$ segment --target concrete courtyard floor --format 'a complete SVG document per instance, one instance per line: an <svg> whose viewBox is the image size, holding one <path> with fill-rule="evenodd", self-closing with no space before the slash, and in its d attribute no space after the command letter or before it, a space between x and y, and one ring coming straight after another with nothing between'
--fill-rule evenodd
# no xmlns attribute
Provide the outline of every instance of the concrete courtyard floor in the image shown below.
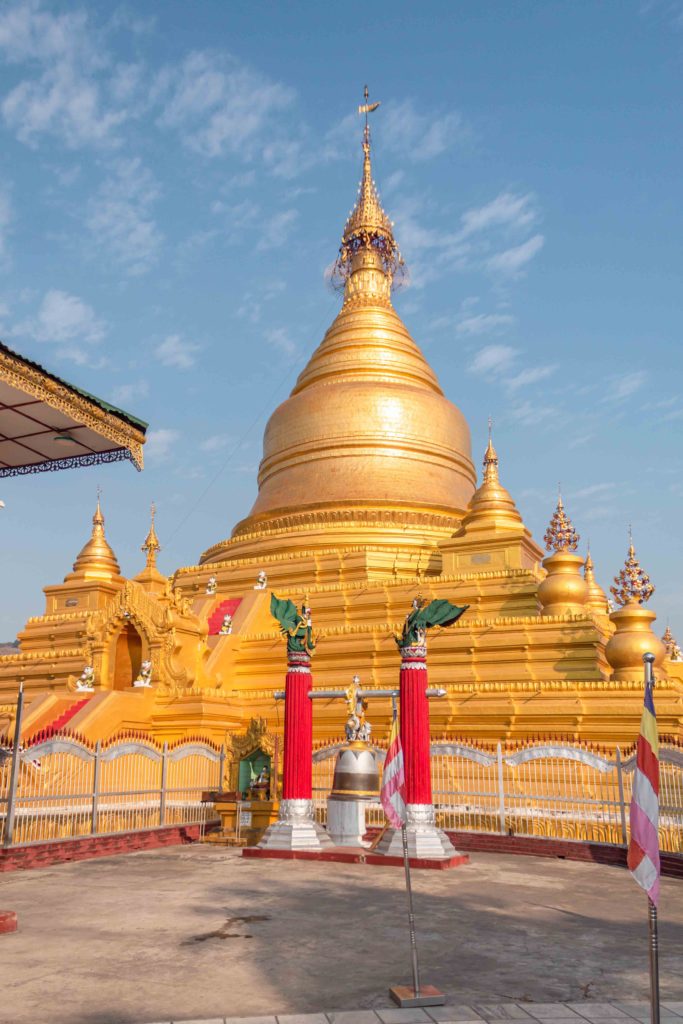
<svg viewBox="0 0 683 1024"><path fill-rule="evenodd" d="M0 936L0 1021L4 1024L138 1024L159 1021L368 1009L388 1006L387 987L410 980L404 880L401 869L243 859L238 851L207 846L173 848L0 875L0 908L18 911L19 931ZM448 1004L640 1001L648 998L646 899L624 869L559 860L474 853L471 865L450 871L413 871L423 981L445 990ZM662 999L683 1001L683 882L663 879L660 911Z"/></svg>

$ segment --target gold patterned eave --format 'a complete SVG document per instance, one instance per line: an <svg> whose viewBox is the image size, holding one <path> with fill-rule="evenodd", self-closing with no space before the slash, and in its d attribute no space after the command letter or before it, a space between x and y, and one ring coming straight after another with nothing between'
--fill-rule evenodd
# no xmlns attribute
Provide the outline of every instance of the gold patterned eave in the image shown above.
<svg viewBox="0 0 683 1024"><path fill-rule="evenodd" d="M111 455L129 457L139 471L143 466L143 450L147 424L97 398L54 376L37 364L12 351L0 342L0 381L74 421L75 425L85 427L100 437L112 442L115 447L115 451L94 452L93 461L111 461ZM7 467L0 465L0 476L9 475L18 469L25 471L34 471L56 462L77 464L78 455L72 460L67 452L57 458L44 457L37 461L28 461L25 469L16 465ZM66 433L75 427L63 428ZM61 429L55 426L55 433Z"/></svg>

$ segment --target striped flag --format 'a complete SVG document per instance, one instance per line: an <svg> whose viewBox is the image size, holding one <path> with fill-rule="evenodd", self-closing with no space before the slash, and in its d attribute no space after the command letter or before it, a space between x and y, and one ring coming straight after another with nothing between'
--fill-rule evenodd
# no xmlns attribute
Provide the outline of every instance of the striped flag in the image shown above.
<svg viewBox="0 0 683 1024"><path fill-rule="evenodd" d="M393 721L390 734L389 745L384 765L380 797L387 819L394 828L401 828L406 819L406 810L404 798L404 785L405 781L403 755L399 733L398 718Z"/></svg>
<svg viewBox="0 0 683 1024"><path fill-rule="evenodd" d="M653 904L657 906L659 894L660 863L658 829L659 807L659 755L658 732L651 681L645 683L644 706L636 753L636 764L630 808L630 822L631 836L627 860L628 866L636 881L647 893Z"/></svg>

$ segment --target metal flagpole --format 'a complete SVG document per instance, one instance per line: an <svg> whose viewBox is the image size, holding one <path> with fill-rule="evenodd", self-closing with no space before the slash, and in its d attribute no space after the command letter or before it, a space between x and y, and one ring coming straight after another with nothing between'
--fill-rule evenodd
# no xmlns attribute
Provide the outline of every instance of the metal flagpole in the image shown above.
<svg viewBox="0 0 683 1024"><path fill-rule="evenodd" d="M658 950L658 931L657 908L648 895L649 964L650 978L651 1024L660 1024L660 996ZM649 652L642 655L645 668L645 685L654 690L655 682L653 668L655 656Z"/></svg>
<svg viewBox="0 0 683 1024"><path fill-rule="evenodd" d="M650 985L651 1013L651 1024L660 1024L660 1003L659 980L658 947L658 937L657 908L648 896L649 953Z"/></svg>
<svg viewBox="0 0 683 1024"><path fill-rule="evenodd" d="M409 928L413 982L412 989L407 986L395 986L389 989L391 999L401 1007L413 1007L445 1005L445 995L431 985L421 986L415 924L406 820L404 815L401 827L404 865L408 906ZM395 690L391 695L392 702L393 722L397 720L397 700L398 694Z"/></svg>

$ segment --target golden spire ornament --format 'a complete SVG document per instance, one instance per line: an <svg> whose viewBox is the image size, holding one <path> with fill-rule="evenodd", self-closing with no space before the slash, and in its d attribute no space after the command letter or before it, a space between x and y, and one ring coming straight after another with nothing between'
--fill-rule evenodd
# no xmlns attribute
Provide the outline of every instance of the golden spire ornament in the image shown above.
<svg viewBox="0 0 683 1024"><path fill-rule="evenodd" d="M97 495L96 509L92 519L92 530L90 538L81 550L73 566L73 570L77 575L98 578L107 578L119 575L120 569L115 555L106 538L104 529L105 521L101 508L101 490L98 486Z"/></svg>
<svg viewBox="0 0 683 1024"><path fill-rule="evenodd" d="M618 604L623 606L631 602L642 604L648 601L655 589L648 574L643 570L636 556L632 536L629 528L629 550L624 566L618 575L614 577L614 585L610 586L610 591Z"/></svg>
<svg viewBox="0 0 683 1024"><path fill-rule="evenodd" d="M561 492L558 496L557 506L544 536L546 550L558 552L565 551L575 551L577 547L580 536L576 531L564 508Z"/></svg>
<svg viewBox="0 0 683 1024"><path fill-rule="evenodd" d="M147 553L146 566L149 568L156 568L156 557L161 548L155 529L155 520L156 510L155 503L152 502L150 511L151 517L150 529L144 542L141 547L141 551Z"/></svg>
<svg viewBox="0 0 683 1024"><path fill-rule="evenodd" d="M499 474L498 470L499 464L499 459L492 441L492 419L489 415L488 424L488 442L483 461L483 466L484 472L483 479L483 483L494 483L499 481Z"/></svg>
<svg viewBox="0 0 683 1024"><path fill-rule="evenodd" d="M383 209L372 173L370 128L368 116L380 106L379 102L370 103L368 89L365 85L364 95L365 103L358 106L358 113L366 115L362 141L363 157L363 170L356 203L345 224L338 256L333 270L333 280L341 287L345 287L347 300L362 297L364 293L376 301L378 297L387 298L395 278L403 272L404 263L393 235L393 224ZM379 288L372 272L380 270L384 280L384 288ZM358 271L359 279L351 290L345 286Z"/></svg>
<svg viewBox="0 0 683 1024"><path fill-rule="evenodd" d="M662 637L662 642L664 643L667 653L667 657L672 661L683 661L683 654L671 631L671 630L668 624Z"/></svg>

